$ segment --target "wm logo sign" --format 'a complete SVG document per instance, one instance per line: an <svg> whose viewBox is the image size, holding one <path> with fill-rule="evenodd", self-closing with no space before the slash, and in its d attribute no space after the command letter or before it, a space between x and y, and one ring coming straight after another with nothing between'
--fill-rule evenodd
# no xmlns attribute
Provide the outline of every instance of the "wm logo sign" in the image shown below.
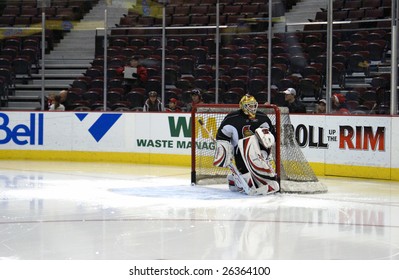
<svg viewBox="0 0 399 280"><path fill-rule="evenodd" d="M102 114L90 127L88 130L89 132L98 143L103 137L111 128L117 121L120 117L123 114ZM77 118L82 122L84 121L88 114L89 113L76 113Z"/></svg>

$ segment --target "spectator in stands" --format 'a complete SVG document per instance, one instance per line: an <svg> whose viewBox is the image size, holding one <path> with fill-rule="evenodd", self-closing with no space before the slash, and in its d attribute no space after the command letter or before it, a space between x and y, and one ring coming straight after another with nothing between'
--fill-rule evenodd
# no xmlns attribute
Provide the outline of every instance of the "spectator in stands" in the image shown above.
<svg viewBox="0 0 399 280"><path fill-rule="evenodd" d="M170 112L182 112L181 108L178 105L178 100L175 98L170 98L169 101L168 105L165 109L165 111Z"/></svg>
<svg viewBox="0 0 399 280"><path fill-rule="evenodd" d="M346 115L350 114L350 111L349 110L345 108L341 108L337 113L344 115Z"/></svg>
<svg viewBox="0 0 399 280"><path fill-rule="evenodd" d="M346 102L346 99L344 95L337 93L336 93L332 95L332 112L343 114L349 113L348 107L347 106L345 102Z"/></svg>
<svg viewBox="0 0 399 280"><path fill-rule="evenodd" d="M67 90L61 90L58 94L54 93L50 93L46 98L45 109L48 110L52 110L50 109L53 104L55 104L55 101L56 97L59 96L59 102L64 108L63 110L58 110L61 111L65 111L65 107L62 103L64 103L65 102L67 98L68 92ZM58 109L58 106L57 107Z"/></svg>
<svg viewBox="0 0 399 280"><path fill-rule="evenodd" d="M50 110L49 109L53 102L55 98L56 94L54 93L50 93L49 95L44 98L46 99L45 108L46 110Z"/></svg>
<svg viewBox="0 0 399 280"><path fill-rule="evenodd" d="M123 85L126 93L130 91L133 88L138 87L145 88L145 83L147 82L148 78L147 68L139 62L139 58L138 56L134 56L130 58L128 65L118 68L117 71L118 74L123 74L125 79L124 80ZM127 75L127 71L128 67L133 68L135 68L135 71L131 74ZM126 69L126 74L125 72Z"/></svg>
<svg viewBox="0 0 399 280"><path fill-rule="evenodd" d="M289 112L292 113L306 113L306 106L297 98L296 97L296 90L293 88L288 88L288 89L284 91L285 97L286 106L289 108Z"/></svg>
<svg viewBox="0 0 399 280"><path fill-rule="evenodd" d="M158 112L162 111L162 102L158 99L158 95L156 91L150 91L149 93L149 97L145 102L143 107L143 111L146 112Z"/></svg>
<svg viewBox="0 0 399 280"><path fill-rule="evenodd" d="M62 96L60 95L55 95L53 101L52 99L52 103L49 108L49 111L65 111L65 107L62 103L61 105Z"/></svg>
<svg viewBox="0 0 399 280"><path fill-rule="evenodd" d="M321 114L325 114L326 112L326 100L324 99L320 99L318 102L317 106L316 107L316 113Z"/></svg>
<svg viewBox="0 0 399 280"><path fill-rule="evenodd" d="M187 105L187 111L190 112L194 106L198 104L202 104L203 102L201 90L198 88L196 88L192 90L191 93L192 102L188 104Z"/></svg>

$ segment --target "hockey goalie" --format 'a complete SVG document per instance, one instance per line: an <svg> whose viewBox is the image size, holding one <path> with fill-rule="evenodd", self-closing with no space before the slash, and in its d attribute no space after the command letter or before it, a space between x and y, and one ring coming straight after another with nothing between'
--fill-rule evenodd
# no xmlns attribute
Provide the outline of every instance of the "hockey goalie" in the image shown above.
<svg viewBox="0 0 399 280"><path fill-rule="evenodd" d="M270 162L271 147L275 144L275 130L269 117L264 113L257 111L258 103L254 97L247 94L241 98L239 105L240 109L229 113L223 120L218 130L216 137L216 146L213 166L230 168L231 172L227 177L228 185L230 190L236 192L243 192L249 195L264 195L278 192L280 189L276 174Z"/></svg>

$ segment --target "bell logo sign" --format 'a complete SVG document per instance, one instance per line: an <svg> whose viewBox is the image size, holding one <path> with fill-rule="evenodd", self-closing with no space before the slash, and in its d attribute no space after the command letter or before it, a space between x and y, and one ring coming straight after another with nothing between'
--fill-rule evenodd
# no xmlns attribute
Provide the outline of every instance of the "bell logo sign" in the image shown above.
<svg viewBox="0 0 399 280"><path fill-rule="evenodd" d="M30 120L29 124L18 124L13 127L9 124L9 115L2 113L0 113L0 144L6 144L12 142L18 145L43 145L43 114L41 113L37 114L33 113L30 114Z"/></svg>
<svg viewBox="0 0 399 280"><path fill-rule="evenodd" d="M88 131L96 141L97 142L99 142L117 121L121 116L123 114L101 114L99 118L92 124ZM77 118L82 122L88 115L88 113L76 113Z"/></svg>

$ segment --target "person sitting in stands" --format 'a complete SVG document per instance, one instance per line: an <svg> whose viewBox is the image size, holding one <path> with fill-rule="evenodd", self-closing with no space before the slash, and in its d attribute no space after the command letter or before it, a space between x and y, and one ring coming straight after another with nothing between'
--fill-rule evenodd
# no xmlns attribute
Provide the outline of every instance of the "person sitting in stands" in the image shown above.
<svg viewBox="0 0 399 280"><path fill-rule="evenodd" d="M339 93L334 93L336 94L333 94L331 99L332 103L332 112L341 114L345 114L349 113L348 106L347 108L346 100L345 96Z"/></svg>
<svg viewBox="0 0 399 280"><path fill-rule="evenodd" d="M300 100L296 98L296 90L293 88L288 88L288 89L284 91L285 97L286 105L288 108L290 113L306 113L306 107Z"/></svg>
<svg viewBox="0 0 399 280"><path fill-rule="evenodd" d="M324 99L320 99L318 102L316 109L316 113L321 114L325 114L326 112L326 100Z"/></svg>
<svg viewBox="0 0 399 280"><path fill-rule="evenodd" d="M168 106L165 109L165 111L170 112L182 112L181 108L178 105L178 100L175 98L171 98L170 97L169 102Z"/></svg>
<svg viewBox="0 0 399 280"><path fill-rule="evenodd" d="M158 95L156 91L150 91L149 93L149 97L145 102L143 109L144 112L158 112L162 111L162 104L160 100L158 99Z"/></svg>
<svg viewBox="0 0 399 280"><path fill-rule="evenodd" d="M52 99L52 103L49 108L49 111L65 111L65 106L62 104L61 103L62 98L61 95L55 95L53 101Z"/></svg>
<svg viewBox="0 0 399 280"><path fill-rule="evenodd" d="M203 103L201 90L198 88L196 88L191 91L192 102L188 104L187 105L187 111L190 112L194 106L198 104L202 104Z"/></svg>
<svg viewBox="0 0 399 280"><path fill-rule="evenodd" d="M65 102L67 98L68 92L67 90L61 90L58 95L55 93L50 93L46 98L45 109L48 110L52 111L55 109L51 109L53 104L56 104L58 103L63 106L59 106L57 105L56 108L61 108L57 110L60 111L65 111L65 106L61 103L64 103ZM57 96L57 101L56 99ZM54 105L53 108L55 107Z"/></svg>

